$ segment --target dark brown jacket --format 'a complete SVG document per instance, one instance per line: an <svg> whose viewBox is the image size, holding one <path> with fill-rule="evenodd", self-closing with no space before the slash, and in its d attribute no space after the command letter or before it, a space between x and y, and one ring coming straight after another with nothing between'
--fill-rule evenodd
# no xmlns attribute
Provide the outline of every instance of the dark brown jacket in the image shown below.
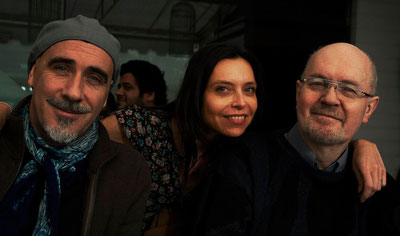
<svg viewBox="0 0 400 236"><path fill-rule="evenodd" d="M113 142L109 138L104 126L99 125L99 137L97 142L87 156L88 164L87 174L88 180L84 205L82 228L81 235L140 235L145 208L145 204L150 190L151 181L150 172L144 158L135 150L127 146ZM0 132L0 202L8 190L15 180L22 167L23 159L30 155L25 145L22 119L18 117L22 104L28 102L26 98L13 112Z"/></svg>

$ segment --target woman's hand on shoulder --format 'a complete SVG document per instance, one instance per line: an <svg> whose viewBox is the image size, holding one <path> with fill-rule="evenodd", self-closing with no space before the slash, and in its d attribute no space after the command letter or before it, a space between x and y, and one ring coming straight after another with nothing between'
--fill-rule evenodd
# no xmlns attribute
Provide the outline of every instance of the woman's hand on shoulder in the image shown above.
<svg viewBox="0 0 400 236"><path fill-rule="evenodd" d="M352 142L354 148L353 159L352 167L357 179L358 185L358 190L361 194L360 201L363 202L370 197L376 192L381 190L382 187L386 186L386 169L384 165L383 161L376 144L364 139L359 139Z"/></svg>

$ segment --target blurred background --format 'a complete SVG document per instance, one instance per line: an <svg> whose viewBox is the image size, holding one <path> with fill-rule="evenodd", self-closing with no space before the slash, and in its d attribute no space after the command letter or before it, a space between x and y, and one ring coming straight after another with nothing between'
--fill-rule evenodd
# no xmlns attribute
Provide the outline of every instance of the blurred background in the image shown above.
<svg viewBox="0 0 400 236"><path fill-rule="evenodd" d="M260 125L265 131L292 126L296 120L295 113L295 82L299 77L309 55L319 47L334 42L348 42L354 44L369 54L377 66L379 80L378 85L378 94L381 99L377 110L370 121L358 132L357 137L369 139L377 144L389 173L397 177L400 165L400 0L281 0L277 1L235 0L94 0L16 0L10 1L0 0L0 100L15 106L20 99L32 92L27 83L27 57L31 46L41 28L49 21L68 18L80 14L96 18L113 34L120 40L122 48L121 63L134 59L146 60L158 66L164 73L168 89L168 101L172 101L176 95L188 61L193 53L208 43L223 42L239 45L254 53L263 65L268 96L264 122Z"/></svg>

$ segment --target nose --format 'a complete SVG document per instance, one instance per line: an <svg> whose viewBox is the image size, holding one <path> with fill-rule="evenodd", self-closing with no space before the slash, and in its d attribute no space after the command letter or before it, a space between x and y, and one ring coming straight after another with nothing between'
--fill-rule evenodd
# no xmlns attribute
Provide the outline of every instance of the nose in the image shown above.
<svg viewBox="0 0 400 236"><path fill-rule="evenodd" d="M246 101L243 94L244 93L238 92L234 94L232 103L232 107L234 107L240 109L244 108L246 105Z"/></svg>
<svg viewBox="0 0 400 236"><path fill-rule="evenodd" d="M321 101L329 105L339 105L340 103L340 101L338 97L337 85L335 84L330 84L328 88L326 89L321 98Z"/></svg>
<svg viewBox="0 0 400 236"><path fill-rule="evenodd" d="M122 95L122 89L120 86L116 91L116 95Z"/></svg>
<svg viewBox="0 0 400 236"><path fill-rule="evenodd" d="M68 98L71 101L79 102L83 100L84 92L84 82L80 75L76 75L72 78L68 78L63 90L63 96Z"/></svg>

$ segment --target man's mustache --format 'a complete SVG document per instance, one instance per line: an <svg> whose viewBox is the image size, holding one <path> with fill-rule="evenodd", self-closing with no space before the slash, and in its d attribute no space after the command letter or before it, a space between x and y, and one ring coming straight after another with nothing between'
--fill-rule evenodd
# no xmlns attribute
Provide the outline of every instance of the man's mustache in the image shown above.
<svg viewBox="0 0 400 236"><path fill-rule="evenodd" d="M58 99L54 97L50 97L46 99L47 102L53 106L61 110L63 110L67 112L81 114L85 114L93 111L92 110L91 108L78 103L79 102L74 102L67 99Z"/></svg>
<svg viewBox="0 0 400 236"><path fill-rule="evenodd" d="M316 105L311 108L310 112L313 113L329 116L330 116L338 120L343 121L345 120L345 116L344 115L337 107L322 105Z"/></svg>

